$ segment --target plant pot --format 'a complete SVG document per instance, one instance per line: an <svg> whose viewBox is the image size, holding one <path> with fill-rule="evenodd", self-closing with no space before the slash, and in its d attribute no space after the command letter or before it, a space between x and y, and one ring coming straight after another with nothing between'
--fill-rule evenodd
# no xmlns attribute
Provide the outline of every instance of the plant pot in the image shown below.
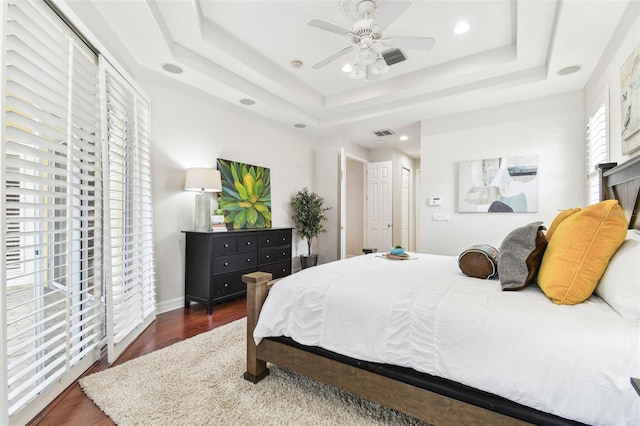
<svg viewBox="0 0 640 426"><path fill-rule="evenodd" d="M312 267L317 265L318 258L318 254L313 254L309 255L299 255L300 259L301 269L305 269L309 267Z"/></svg>
<svg viewBox="0 0 640 426"><path fill-rule="evenodd" d="M390 249L390 253L393 255L403 255L405 251L405 249L403 248L396 248L394 247Z"/></svg>

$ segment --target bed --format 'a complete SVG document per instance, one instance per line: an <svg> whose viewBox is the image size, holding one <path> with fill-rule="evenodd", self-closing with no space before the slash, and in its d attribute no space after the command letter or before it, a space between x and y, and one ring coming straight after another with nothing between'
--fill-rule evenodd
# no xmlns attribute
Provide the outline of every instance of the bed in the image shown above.
<svg viewBox="0 0 640 426"><path fill-rule="evenodd" d="M640 262L633 261L640 238L633 230L640 230L640 156L618 166L607 164L601 168L602 200L616 199L624 212L625 238L604 272L608 283L624 282L632 293L616 294L617 287L604 287L583 302L569 305L555 304L534 282L517 291L501 291L498 279L482 280L461 274L457 257L413 253L410 260L390 261L375 253L335 262L302 271L272 284L269 274L259 272L243 277L247 285L247 364L246 379L256 383L268 375L267 362L303 374L433 424L640 424L640 397L634 390L630 378L640 376L640 317L634 317L639 302L634 284Z"/></svg>

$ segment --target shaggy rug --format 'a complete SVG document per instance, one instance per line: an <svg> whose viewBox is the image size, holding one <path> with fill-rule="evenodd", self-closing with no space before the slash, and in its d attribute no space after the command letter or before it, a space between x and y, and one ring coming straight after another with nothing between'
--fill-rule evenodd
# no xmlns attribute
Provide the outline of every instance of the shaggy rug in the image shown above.
<svg viewBox="0 0 640 426"><path fill-rule="evenodd" d="M246 320L242 319L138 358L81 379L80 385L89 398L118 425L300 425L419 425L423 423L397 412L302 376L271 366L271 374L256 386L242 378L245 367L245 330Z"/></svg>

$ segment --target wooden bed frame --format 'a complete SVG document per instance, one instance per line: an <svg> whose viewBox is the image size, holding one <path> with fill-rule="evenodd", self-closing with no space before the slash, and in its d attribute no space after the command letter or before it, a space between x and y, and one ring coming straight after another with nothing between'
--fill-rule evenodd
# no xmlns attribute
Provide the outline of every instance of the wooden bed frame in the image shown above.
<svg viewBox="0 0 640 426"><path fill-rule="evenodd" d="M285 342L280 339L264 339L256 346L252 337L261 308L273 283L269 273L256 272L242 277L247 286L247 370L244 374L245 379L257 383L269 374L267 363L271 363L283 368L323 382L432 424L477 425L481 424L498 425L531 424L577 424L571 421L532 409L487 393L450 382L451 388L455 387L454 397L445 391L449 386L439 378L434 378L440 385L436 388L415 385L401 379L386 376L341 359L326 356L320 351ZM640 155L616 167L614 162L600 165L601 188L601 199L618 199L629 221L629 228L640 229Z"/></svg>

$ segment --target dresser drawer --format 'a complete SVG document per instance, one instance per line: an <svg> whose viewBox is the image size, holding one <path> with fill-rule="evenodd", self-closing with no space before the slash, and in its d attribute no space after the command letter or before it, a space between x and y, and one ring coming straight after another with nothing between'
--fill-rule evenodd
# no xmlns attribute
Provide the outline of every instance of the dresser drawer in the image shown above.
<svg viewBox="0 0 640 426"><path fill-rule="evenodd" d="M291 230L284 230L280 231L275 231L271 233L259 236L258 247L260 249L283 246L287 246L291 245Z"/></svg>
<svg viewBox="0 0 640 426"><path fill-rule="evenodd" d="M252 235L250 236L244 236L215 238L213 242L214 248L213 252L215 256L220 255L238 253L257 250L257 237Z"/></svg>
<svg viewBox="0 0 640 426"><path fill-rule="evenodd" d="M227 274L219 275L212 277L215 294L215 297L219 298L236 294L241 293L246 291L246 284L242 282L242 275L247 272L243 271L240 271Z"/></svg>
<svg viewBox="0 0 640 426"><path fill-rule="evenodd" d="M217 255L221 255L235 253L237 252L237 237L225 237L223 238L215 238L213 241L213 253Z"/></svg>
<svg viewBox="0 0 640 426"><path fill-rule="evenodd" d="M263 265L260 266L259 269L260 272L267 272L272 274L272 279L275 279L290 275L291 273L291 260L289 260L271 264Z"/></svg>
<svg viewBox="0 0 640 426"><path fill-rule="evenodd" d="M258 246L257 241L258 240L257 236L238 236L237 239L237 252L243 252L256 251Z"/></svg>
<svg viewBox="0 0 640 426"><path fill-rule="evenodd" d="M213 259L213 267L214 275L225 274L234 271L255 267L257 266L257 254L254 252L247 252L249 253L244 253L222 256L215 256Z"/></svg>
<svg viewBox="0 0 640 426"><path fill-rule="evenodd" d="M273 249L261 250L258 253L258 265L280 262L284 260L290 260L290 247L284 247L282 248L277 248Z"/></svg>

